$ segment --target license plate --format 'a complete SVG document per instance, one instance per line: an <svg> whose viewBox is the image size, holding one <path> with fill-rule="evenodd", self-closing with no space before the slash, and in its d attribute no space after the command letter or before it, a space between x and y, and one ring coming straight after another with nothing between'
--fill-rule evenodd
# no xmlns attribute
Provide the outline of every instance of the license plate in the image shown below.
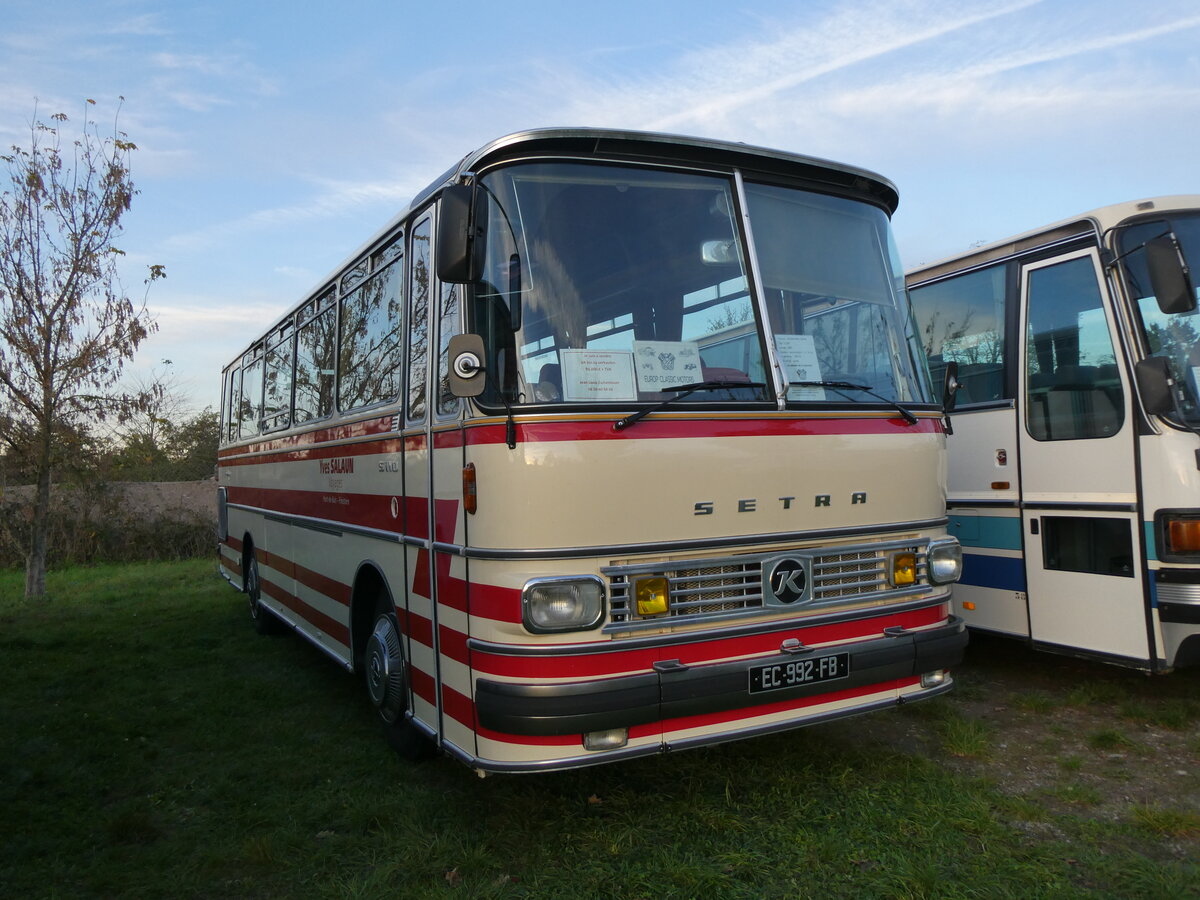
<svg viewBox="0 0 1200 900"><path fill-rule="evenodd" d="M849 675L849 653L839 653L822 657L804 658L752 667L749 671L749 693L754 694L844 678Z"/></svg>

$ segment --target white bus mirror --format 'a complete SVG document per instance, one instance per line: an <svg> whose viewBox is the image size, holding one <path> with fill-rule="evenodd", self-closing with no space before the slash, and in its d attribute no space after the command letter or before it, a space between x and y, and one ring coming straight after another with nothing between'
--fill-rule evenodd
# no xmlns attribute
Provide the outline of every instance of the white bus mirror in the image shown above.
<svg viewBox="0 0 1200 900"><path fill-rule="evenodd" d="M485 350L483 338L476 334L460 334L452 337L448 345L449 373L449 385L451 393L456 397L474 397L483 392L485 385Z"/></svg>
<svg viewBox="0 0 1200 900"><path fill-rule="evenodd" d="M1173 383L1168 360L1163 357L1148 357L1138 362L1135 367L1135 374L1138 390L1144 410L1148 415L1167 415L1176 411L1172 395Z"/></svg>
<svg viewBox="0 0 1200 900"><path fill-rule="evenodd" d="M1191 281L1188 268L1175 233L1169 232L1148 241L1145 246L1147 265L1151 284L1160 310L1166 314L1188 313L1196 309L1197 304L1195 291Z"/></svg>
<svg viewBox="0 0 1200 900"><path fill-rule="evenodd" d="M439 210L435 250L438 276L445 283L471 283L482 278L483 262L482 192L476 192L472 185L456 184L443 189Z"/></svg>

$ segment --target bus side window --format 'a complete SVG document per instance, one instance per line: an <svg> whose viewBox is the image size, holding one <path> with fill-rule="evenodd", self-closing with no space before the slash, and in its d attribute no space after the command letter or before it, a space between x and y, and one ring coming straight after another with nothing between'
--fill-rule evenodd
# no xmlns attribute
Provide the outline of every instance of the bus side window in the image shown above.
<svg viewBox="0 0 1200 900"><path fill-rule="evenodd" d="M243 438L255 436L260 432L262 421L263 362L260 348L258 357L245 365L242 371L241 393L238 411L239 436Z"/></svg>
<svg viewBox="0 0 1200 900"><path fill-rule="evenodd" d="M429 325L428 319L430 283L430 220L426 218L412 230L409 266L409 321L407 417L409 422L424 422L427 410L428 337Z"/></svg>
<svg viewBox="0 0 1200 900"><path fill-rule="evenodd" d="M394 400L398 396L401 367L401 340L400 285L398 280L403 266L393 261L387 268L375 272L370 279L360 283L341 298L338 392L338 407L342 412Z"/></svg>
<svg viewBox="0 0 1200 900"><path fill-rule="evenodd" d="M1006 264L1000 264L913 289L910 293L918 328L929 362L932 381L936 386L942 383L947 362L957 362L959 366L959 383L958 406L1011 399L1006 372L1005 339Z"/></svg>
<svg viewBox="0 0 1200 900"><path fill-rule="evenodd" d="M323 309L301 325L297 337L296 359L294 381L294 422L301 423L332 414L337 312L329 294L319 302L326 304Z"/></svg>
<svg viewBox="0 0 1200 900"><path fill-rule="evenodd" d="M223 411L224 439L228 442L237 440L239 428L239 417L238 408L241 389L241 366L230 369L225 389Z"/></svg>

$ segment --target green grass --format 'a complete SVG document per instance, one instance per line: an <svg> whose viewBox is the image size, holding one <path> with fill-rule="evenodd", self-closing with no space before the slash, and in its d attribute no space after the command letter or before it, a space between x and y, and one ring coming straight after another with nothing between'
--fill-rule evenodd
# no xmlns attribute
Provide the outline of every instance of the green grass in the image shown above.
<svg viewBox="0 0 1200 900"><path fill-rule="evenodd" d="M210 560L53 572L48 602L29 607L20 599L21 573L0 573L0 836L0 895L25 898L407 898L697 898L821 897L888 898L1183 897L1200 886L1195 850L1180 857L1162 849L1165 839L1198 841L1196 814L1173 807L1174 797L1101 827L1089 818L1090 793L1014 798L985 777L954 774L939 761L950 745L982 754L999 737L955 711L909 717L909 724L928 733L927 752L871 739L871 717L723 746L559 774L480 779L454 760L406 764L386 750L354 680L297 637L262 638L252 633L241 597L216 576ZM976 700L985 692L964 678Z"/></svg>

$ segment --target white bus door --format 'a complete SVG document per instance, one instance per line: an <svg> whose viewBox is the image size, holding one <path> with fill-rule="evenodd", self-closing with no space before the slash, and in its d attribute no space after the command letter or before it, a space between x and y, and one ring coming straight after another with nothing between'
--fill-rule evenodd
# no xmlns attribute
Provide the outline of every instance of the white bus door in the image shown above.
<svg viewBox="0 0 1200 900"><path fill-rule="evenodd" d="M1022 512L1031 641L1100 654L1145 659L1150 656L1142 573L1134 450L1136 428L1123 368L1117 364L1114 347L1119 345L1105 294L1101 268L1095 251L1081 251L1025 266L1022 273L1022 352L1019 439Z"/></svg>

